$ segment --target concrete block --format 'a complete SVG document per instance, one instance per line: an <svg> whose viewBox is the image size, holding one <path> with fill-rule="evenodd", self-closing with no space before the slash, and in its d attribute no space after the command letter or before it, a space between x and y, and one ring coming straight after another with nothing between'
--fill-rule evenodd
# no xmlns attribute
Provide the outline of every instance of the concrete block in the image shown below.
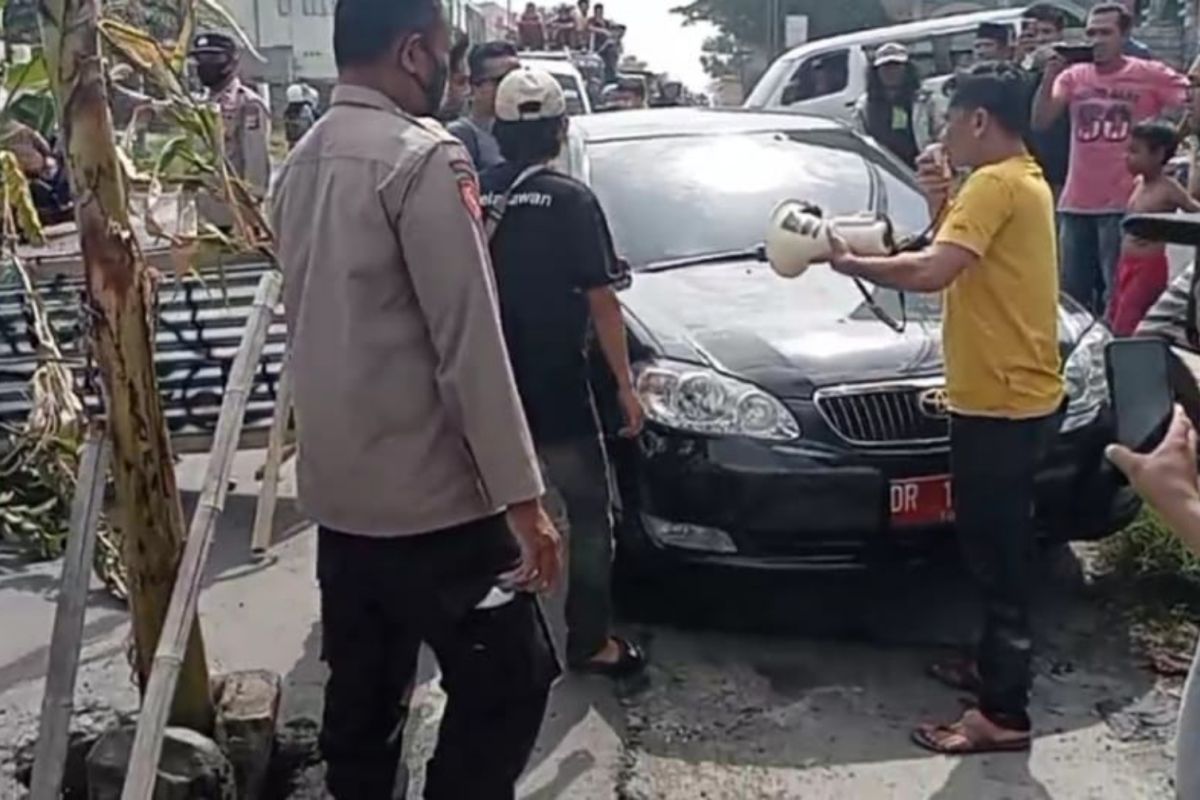
<svg viewBox="0 0 1200 800"><path fill-rule="evenodd" d="M153 800L237 800L236 788L232 766L214 741L193 731L180 728L166 728ZM109 730L96 743L87 757L88 800L119 800L128 769L130 752L134 741L135 726L129 724Z"/></svg>
<svg viewBox="0 0 1200 800"><path fill-rule="evenodd" d="M243 800L257 800L262 796L275 746L277 721L281 695L281 677L275 673L260 670L233 673L223 676L217 683L217 704L215 737L233 766L239 797Z"/></svg>

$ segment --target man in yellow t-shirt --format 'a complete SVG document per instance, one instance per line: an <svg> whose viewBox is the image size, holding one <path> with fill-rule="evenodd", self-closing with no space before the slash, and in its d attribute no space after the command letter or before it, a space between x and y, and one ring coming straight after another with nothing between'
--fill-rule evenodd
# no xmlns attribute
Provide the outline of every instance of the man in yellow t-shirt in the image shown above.
<svg viewBox="0 0 1200 800"><path fill-rule="evenodd" d="M979 704L952 725L924 725L913 732L918 745L951 755L1029 748L1032 727L1027 712L1031 679L1030 593L1034 582L1035 533L1033 521L1035 474L1042 451L1057 429L1064 398L1057 330L1058 282L1053 196L1036 161L1021 141L1028 114L1027 95L1020 72L1012 65L982 64L958 80L942 138L951 164L973 170L958 193L949 201L949 170L930 154L920 161L922 184L936 215L949 203L933 244L920 252L881 258L856 257L834 236L831 264L836 271L899 290L945 293L943 335L947 389L951 411L951 461L957 529L966 560L982 592L985 605L984 632L975 660L931 667L930 675L959 689L978 692Z"/></svg>

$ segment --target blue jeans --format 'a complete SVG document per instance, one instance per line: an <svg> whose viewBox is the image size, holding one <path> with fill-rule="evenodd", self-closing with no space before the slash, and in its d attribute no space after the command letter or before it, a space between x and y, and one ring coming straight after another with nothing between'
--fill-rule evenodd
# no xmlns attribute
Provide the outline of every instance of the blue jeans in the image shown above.
<svg viewBox="0 0 1200 800"><path fill-rule="evenodd" d="M1083 214L1064 212L1060 214L1060 240L1062 287L1065 292L1096 315L1103 315L1114 290L1121 245L1123 214Z"/></svg>

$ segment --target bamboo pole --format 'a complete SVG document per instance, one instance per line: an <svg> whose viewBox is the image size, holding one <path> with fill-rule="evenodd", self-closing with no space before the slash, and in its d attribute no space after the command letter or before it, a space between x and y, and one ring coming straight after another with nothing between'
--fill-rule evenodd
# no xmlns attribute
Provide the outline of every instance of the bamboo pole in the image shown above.
<svg viewBox="0 0 1200 800"><path fill-rule="evenodd" d="M96 537L106 484L109 444L102 425L95 425L89 430L82 453L72 511L54 624L32 776L32 800L56 800L60 797L68 750L69 732Z"/></svg>
<svg viewBox="0 0 1200 800"><path fill-rule="evenodd" d="M66 152L87 289L87 316L91 347L103 380L118 521L122 530L135 648L135 670L144 689L165 616L184 536L183 515L154 363L151 284L145 260L131 226L123 171L118 158L99 48L99 0L45 0L37 5L44 53ZM172 723L210 733L214 714L202 638L198 626L192 629L171 714Z"/></svg>
<svg viewBox="0 0 1200 800"><path fill-rule="evenodd" d="M223 510L238 439L255 376L281 289L281 276L273 271L264 275L259 284L243 336L232 366L214 436L214 447L206 471L203 489L192 519L146 691L130 758L129 770L121 800L149 800L153 792L170 703L188 642L188 632L194 625L204 569L218 517Z"/></svg>
<svg viewBox="0 0 1200 800"><path fill-rule="evenodd" d="M292 383L290 351L286 351L282 363L277 388L277 394L259 496L257 503L252 536L252 553L259 556L270 548L273 525L277 503L279 477L285 440L292 411Z"/></svg>

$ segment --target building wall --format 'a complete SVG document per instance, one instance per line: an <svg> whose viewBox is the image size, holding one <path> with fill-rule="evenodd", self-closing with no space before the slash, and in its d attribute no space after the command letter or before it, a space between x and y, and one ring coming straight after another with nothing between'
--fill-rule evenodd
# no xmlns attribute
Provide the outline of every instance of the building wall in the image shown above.
<svg viewBox="0 0 1200 800"><path fill-rule="evenodd" d="M330 83L336 79L336 67L333 55L333 16L336 0L225 0L225 5L268 61L264 64L255 63L253 59L246 59L244 72L251 78L281 85L299 78L316 83ZM442 0L448 19L455 25L467 30L468 0Z"/></svg>

